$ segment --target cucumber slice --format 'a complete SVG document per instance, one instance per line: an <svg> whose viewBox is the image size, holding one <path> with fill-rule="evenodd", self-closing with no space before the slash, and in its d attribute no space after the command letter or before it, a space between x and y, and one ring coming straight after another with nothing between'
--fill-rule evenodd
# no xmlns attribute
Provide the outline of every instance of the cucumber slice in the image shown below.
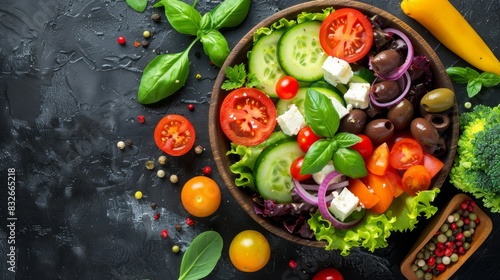
<svg viewBox="0 0 500 280"><path fill-rule="evenodd" d="M323 76L323 71L322 67L323 63L327 57L322 48L319 41L319 33L322 22L316 21L307 22L301 23L286 30L278 42L278 60L284 72L300 81L310 82L320 80Z"/></svg>
<svg viewBox="0 0 500 280"><path fill-rule="evenodd" d="M352 68L354 76L348 81L350 82L363 83L367 83L371 84L374 80L375 78L375 74L371 71L365 67L358 65L357 65Z"/></svg>
<svg viewBox="0 0 500 280"><path fill-rule="evenodd" d="M279 141L275 144L264 149L257 159L255 164L254 175L255 181L259 194L265 199L275 200L279 203L287 203L292 202L291 191L294 187L293 177L290 174L290 167L294 160L305 154L300 148L294 138L287 138Z"/></svg>
<svg viewBox="0 0 500 280"><path fill-rule="evenodd" d="M283 99L279 99L276 104L277 114L278 116L286 112L291 104L295 104L300 112L304 115L304 103L306 95L307 88L300 88L296 96L290 99L285 100ZM314 89L328 97L337 99L345 108L346 105L345 100L342 98L343 94L336 88L332 86L332 88L323 87L317 86L308 87Z"/></svg>
<svg viewBox="0 0 500 280"><path fill-rule="evenodd" d="M253 73L259 81L260 85L256 87L272 97L278 97L275 88L277 82L281 77L285 75L278 61L277 54L277 44L285 30L275 30L270 34L259 39L253 47L249 55L248 68L249 73Z"/></svg>

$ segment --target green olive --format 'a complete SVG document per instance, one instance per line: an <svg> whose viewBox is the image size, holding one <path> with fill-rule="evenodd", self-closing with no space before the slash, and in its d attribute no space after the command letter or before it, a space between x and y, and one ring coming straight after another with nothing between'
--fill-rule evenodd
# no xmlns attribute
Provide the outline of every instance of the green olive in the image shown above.
<svg viewBox="0 0 500 280"><path fill-rule="evenodd" d="M447 110L451 108L455 102L455 96L453 91L447 88L437 88L431 91L430 91L423 96L420 103L422 107L426 112L433 113L442 112Z"/></svg>

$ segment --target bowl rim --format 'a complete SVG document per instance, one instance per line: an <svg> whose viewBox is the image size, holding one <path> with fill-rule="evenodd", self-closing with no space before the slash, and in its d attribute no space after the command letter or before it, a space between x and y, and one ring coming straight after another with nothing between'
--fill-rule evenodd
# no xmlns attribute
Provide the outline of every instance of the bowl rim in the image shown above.
<svg viewBox="0 0 500 280"><path fill-rule="evenodd" d="M368 15L378 15L387 23L388 27L393 27L404 32L411 40L417 53L427 53L432 72L435 77L441 77L440 81L434 79L435 87L445 87L453 90L453 86L443 64L429 44L412 28L400 19L388 12L372 5L352 0L316 0L295 5L282 10L268 17L249 30L235 46L222 66L213 86L209 110L209 139L215 163L224 183L238 203L253 220L275 235L295 243L312 247L324 248L327 243L321 240L306 239L288 232L282 227L255 213L253 206L247 205L251 198L246 189L237 187L234 182L234 177L229 169L226 154L221 151L220 147L229 144L227 138L221 131L219 119L219 106L223 99L228 93L220 88L225 78L225 68L247 61L247 56L237 55L243 53L247 53L253 45L253 35L259 28L269 26L281 18L294 19L303 11L314 12L319 12L326 8L331 7L337 9L347 7L357 9ZM445 164L440 172L433 181L433 188L442 186L448 175L453 163L457 145L459 130L457 118L452 118L451 133L447 133L452 136L447 142L449 150L445 159ZM451 110L452 116L458 117L458 107L456 100Z"/></svg>

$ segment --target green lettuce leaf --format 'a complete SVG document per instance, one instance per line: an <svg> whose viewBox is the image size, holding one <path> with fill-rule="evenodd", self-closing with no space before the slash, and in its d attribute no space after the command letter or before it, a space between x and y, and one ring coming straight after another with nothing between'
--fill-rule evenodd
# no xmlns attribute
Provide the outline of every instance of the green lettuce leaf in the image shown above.
<svg viewBox="0 0 500 280"><path fill-rule="evenodd" d="M342 256L348 256L352 247L362 247L367 249L372 252L378 248L384 248L388 245L387 240L393 231L404 231L414 229L419 217L423 215L428 219L434 215L438 209L431 204L439 191L438 187L436 189L419 192L417 196L411 196L403 194L394 201L386 212L380 215L368 212L363 220L360 224L353 228L345 230L333 227L331 223L323 218L318 210L308 221L310 228L315 234L317 240L323 240L327 242L326 250L340 250Z"/></svg>

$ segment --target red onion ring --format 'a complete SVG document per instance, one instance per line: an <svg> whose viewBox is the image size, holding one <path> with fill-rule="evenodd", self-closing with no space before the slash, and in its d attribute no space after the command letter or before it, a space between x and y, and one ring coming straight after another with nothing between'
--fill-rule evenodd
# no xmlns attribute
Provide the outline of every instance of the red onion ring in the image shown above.
<svg viewBox="0 0 500 280"><path fill-rule="evenodd" d="M326 194L326 190L330 181L338 176L343 175L334 170L326 176L320 185L318 192L318 207L320 212L325 219L329 221L335 228L344 229L348 229L353 227L360 223L364 217L364 215L359 219L354 220L349 222L342 222L335 218L330 212L327 207L325 196Z"/></svg>
<svg viewBox="0 0 500 280"><path fill-rule="evenodd" d="M398 30L391 28L387 28L382 31L389 33L395 34L405 41L405 42L407 46L407 54L405 60L403 64L387 74L382 74L376 73L378 74L376 75L385 80L396 80L400 78L410 67L413 61L414 53L414 49L410 40L404 33Z"/></svg>
<svg viewBox="0 0 500 280"><path fill-rule="evenodd" d="M408 72L404 72L401 83L403 84L404 89L402 93L396 98L394 100L384 103L377 102L373 94L373 91L370 91L370 101L375 105L378 107L389 107L397 104L406 96L410 89L411 85L411 78L409 73ZM377 80L376 78L373 83L374 85Z"/></svg>
<svg viewBox="0 0 500 280"><path fill-rule="evenodd" d="M319 189L319 185L303 185L298 181L294 179L293 180L294 184L296 193L306 202L313 205L317 205L318 203L318 197L315 195L308 192L308 190L311 190L316 191ZM348 186L349 183L348 180L344 180L337 183L328 184L327 186L327 190L325 191L330 191L343 188L344 187ZM324 199L328 202L332 200L333 198L333 194L330 194Z"/></svg>

